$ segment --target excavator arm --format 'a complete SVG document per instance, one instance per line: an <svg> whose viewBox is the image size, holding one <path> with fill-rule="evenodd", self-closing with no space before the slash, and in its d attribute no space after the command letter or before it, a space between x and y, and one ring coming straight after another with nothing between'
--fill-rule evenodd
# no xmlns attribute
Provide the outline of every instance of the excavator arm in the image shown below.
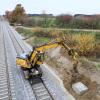
<svg viewBox="0 0 100 100"><path fill-rule="evenodd" d="M75 58L77 57L77 54L74 49L70 49L70 47L65 42L64 40L61 40L61 39L55 39L54 41L48 43L43 45L36 47L33 49L32 53L31 52L30 59L29 59L30 60L29 62L31 62L32 64L38 63L38 64L41 64L42 62L38 60L38 56L41 55L43 53L44 54L45 51L52 48L55 48L55 47L61 46L61 47L65 48L65 49L68 52L69 56L72 56L73 62L75 62L76 63L77 61L76 60L78 59ZM76 61L76 62L75 61Z"/></svg>
<svg viewBox="0 0 100 100"><path fill-rule="evenodd" d="M72 57L75 62L77 54L74 50L69 48L69 46L67 46L65 42L64 41L64 40L59 39L55 39L55 40L46 44L39 46L35 47L32 52L28 55L27 55L26 59L23 59L19 57L17 57L16 62L16 64L22 67L29 68L31 68L31 64L33 67L36 63L39 64L43 63L44 62L39 60L41 59L38 59L42 56L41 55L43 56L45 51L49 49L54 48L60 46L66 49L66 50L71 57L72 55Z"/></svg>
<svg viewBox="0 0 100 100"><path fill-rule="evenodd" d="M55 39L55 40L46 44L40 46L34 47L30 54L26 55L26 58L23 59L22 57L17 57L16 60L16 65L21 67L23 69L24 68L25 69L29 69L29 70L33 68L34 69L39 70L39 64L40 66L43 62L42 58L44 58L44 54L46 50L60 46L64 48L66 48L64 49L68 52L69 56L71 56L73 60L73 66L75 71L77 72L77 66L78 62L76 58L77 56L77 52L76 54L75 50L71 49L70 48L65 42L64 40L60 39Z"/></svg>

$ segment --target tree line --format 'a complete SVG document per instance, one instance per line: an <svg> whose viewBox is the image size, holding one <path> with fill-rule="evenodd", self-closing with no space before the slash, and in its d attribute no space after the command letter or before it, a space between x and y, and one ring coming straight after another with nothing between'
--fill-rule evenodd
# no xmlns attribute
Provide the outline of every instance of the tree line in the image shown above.
<svg viewBox="0 0 100 100"><path fill-rule="evenodd" d="M14 10L12 11L6 11L5 14L6 18L8 19L11 24L20 24L24 26L28 26L35 27L33 26L46 27L48 28L49 27L66 28L70 28L83 29L100 29L100 15L85 15L79 14L72 16L74 15L67 14L63 14L56 16L48 16L48 14L41 14L41 16L37 16L37 18L33 16L29 16L29 14L26 14L24 7L23 8L21 4L17 4Z"/></svg>

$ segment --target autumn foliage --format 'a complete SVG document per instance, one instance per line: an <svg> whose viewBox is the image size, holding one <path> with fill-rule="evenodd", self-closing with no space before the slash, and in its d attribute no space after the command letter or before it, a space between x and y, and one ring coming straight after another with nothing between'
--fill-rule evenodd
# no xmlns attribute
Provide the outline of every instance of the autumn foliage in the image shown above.
<svg viewBox="0 0 100 100"><path fill-rule="evenodd" d="M73 40L75 41L76 45L76 49L78 49L78 51L82 54L87 55L87 53L91 52L95 47L95 35L91 34L77 34L73 36Z"/></svg>
<svg viewBox="0 0 100 100"><path fill-rule="evenodd" d="M23 24L24 19L26 15L25 12L25 11L21 4L17 4L14 10L12 11L6 11L5 14L7 19L12 23Z"/></svg>
<svg viewBox="0 0 100 100"><path fill-rule="evenodd" d="M65 38L67 42L66 43L72 47L77 50L80 55L85 55L85 56L92 52L93 52L93 51L95 48L96 44L95 39L95 35L91 33L92 34L87 34L83 33L85 34L67 34L65 37Z"/></svg>

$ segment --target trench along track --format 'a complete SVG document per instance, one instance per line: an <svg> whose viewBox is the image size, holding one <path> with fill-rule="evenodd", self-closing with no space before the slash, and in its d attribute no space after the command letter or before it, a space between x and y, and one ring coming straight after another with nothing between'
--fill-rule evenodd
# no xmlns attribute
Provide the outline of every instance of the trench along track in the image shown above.
<svg viewBox="0 0 100 100"><path fill-rule="evenodd" d="M39 79L42 81L33 85L31 85L33 92L35 95L36 100L54 100L47 88L44 83L42 79ZM7 27L9 34L9 35L12 41L17 54L18 56L19 54L20 53L25 52L24 48L22 46L16 38L14 34L9 27L8 25L8 29Z"/></svg>

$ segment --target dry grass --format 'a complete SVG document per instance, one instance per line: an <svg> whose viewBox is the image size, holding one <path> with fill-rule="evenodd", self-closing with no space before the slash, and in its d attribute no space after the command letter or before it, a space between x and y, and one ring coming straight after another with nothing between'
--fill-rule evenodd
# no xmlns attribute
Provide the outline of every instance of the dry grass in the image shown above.
<svg viewBox="0 0 100 100"><path fill-rule="evenodd" d="M43 29L39 27L36 27L31 30L34 32L39 32L43 31Z"/></svg>

